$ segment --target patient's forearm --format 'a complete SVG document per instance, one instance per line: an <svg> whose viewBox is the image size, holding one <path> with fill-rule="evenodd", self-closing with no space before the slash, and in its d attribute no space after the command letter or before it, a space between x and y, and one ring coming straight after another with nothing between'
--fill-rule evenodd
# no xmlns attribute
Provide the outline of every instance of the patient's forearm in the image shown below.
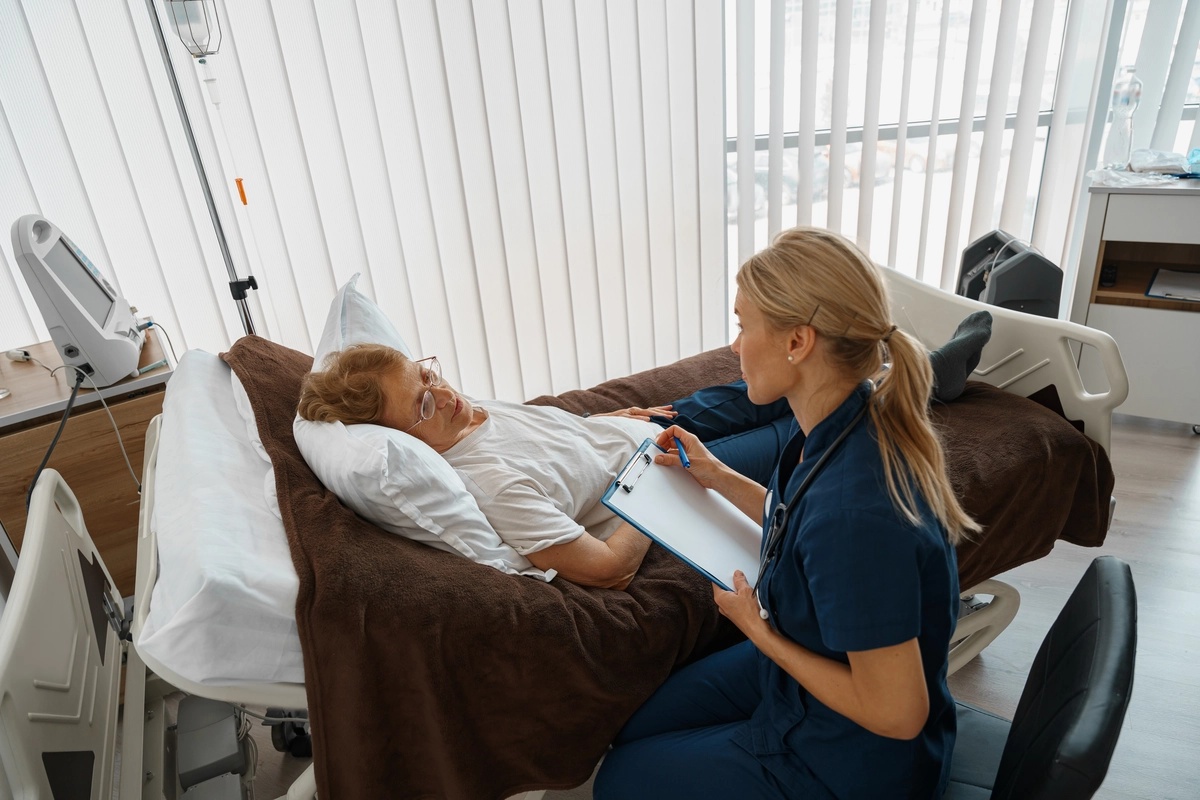
<svg viewBox="0 0 1200 800"><path fill-rule="evenodd" d="M650 545L650 539L627 524L623 524L604 542L589 534L585 534L573 541L530 554L526 557L541 570L555 569L564 578L578 584L603 588L625 589L636 573Z"/></svg>

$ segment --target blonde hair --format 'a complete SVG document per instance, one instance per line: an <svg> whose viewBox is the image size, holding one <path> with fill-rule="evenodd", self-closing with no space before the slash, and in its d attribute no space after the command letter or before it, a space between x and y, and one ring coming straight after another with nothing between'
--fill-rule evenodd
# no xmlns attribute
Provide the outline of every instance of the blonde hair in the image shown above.
<svg viewBox="0 0 1200 800"><path fill-rule="evenodd" d="M377 423L384 411L385 400L381 379L402 369L408 358L393 348L376 344L359 344L330 354L324 361L322 371L308 373L302 382L298 413L304 419L323 422L339 421L345 424Z"/></svg>
<svg viewBox="0 0 1200 800"><path fill-rule="evenodd" d="M761 311L772 328L782 331L809 324L825 339L829 358L837 369L856 380L872 379L876 385L869 411L879 444L888 491L898 511L913 524L919 523L916 489L948 532L951 544L982 528L961 508L946 473L944 452L927 412L933 377L927 350L919 341L893 326L886 289L878 267L854 243L831 231L799 226L779 233L770 246L744 262L736 277L741 295ZM885 367L885 350L891 364Z"/></svg>

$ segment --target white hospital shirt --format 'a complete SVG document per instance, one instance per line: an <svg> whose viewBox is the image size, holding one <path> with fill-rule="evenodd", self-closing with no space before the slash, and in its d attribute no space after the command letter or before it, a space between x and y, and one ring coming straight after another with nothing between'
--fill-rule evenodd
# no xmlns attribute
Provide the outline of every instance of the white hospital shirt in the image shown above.
<svg viewBox="0 0 1200 800"><path fill-rule="evenodd" d="M476 430L442 454L462 475L466 487L501 538L523 556L576 539L586 531L604 540L619 527L621 519L599 501L606 489L645 438L655 438L663 429L655 423L623 417L579 417L557 408L522 405L500 401L478 401L489 416Z"/></svg>

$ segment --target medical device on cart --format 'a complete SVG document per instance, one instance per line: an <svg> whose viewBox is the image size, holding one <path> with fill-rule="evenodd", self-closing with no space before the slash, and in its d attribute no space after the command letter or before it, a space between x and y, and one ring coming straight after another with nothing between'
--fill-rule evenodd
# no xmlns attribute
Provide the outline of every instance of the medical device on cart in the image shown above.
<svg viewBox="0 0 1200 800"><path fill-rule="evenodd" d="M13 225L11 233L14 254L64 364L75 367L88 375L96 388L108 386L126 377L136 376L144 335L129 303L118 294L83 252L53 222L34 214L22 216Z"/></svg>

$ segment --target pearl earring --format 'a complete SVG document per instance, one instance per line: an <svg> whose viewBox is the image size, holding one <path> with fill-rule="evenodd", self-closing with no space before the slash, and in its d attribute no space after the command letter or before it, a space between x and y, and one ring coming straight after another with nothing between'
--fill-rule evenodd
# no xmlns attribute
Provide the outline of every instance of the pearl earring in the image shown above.
<svg viewBox="0 0 1200 800"><path fill-rule="evenodd" d="M793 362L793 357L792 355L788 355L787 358L788 362Z"/></svg>

